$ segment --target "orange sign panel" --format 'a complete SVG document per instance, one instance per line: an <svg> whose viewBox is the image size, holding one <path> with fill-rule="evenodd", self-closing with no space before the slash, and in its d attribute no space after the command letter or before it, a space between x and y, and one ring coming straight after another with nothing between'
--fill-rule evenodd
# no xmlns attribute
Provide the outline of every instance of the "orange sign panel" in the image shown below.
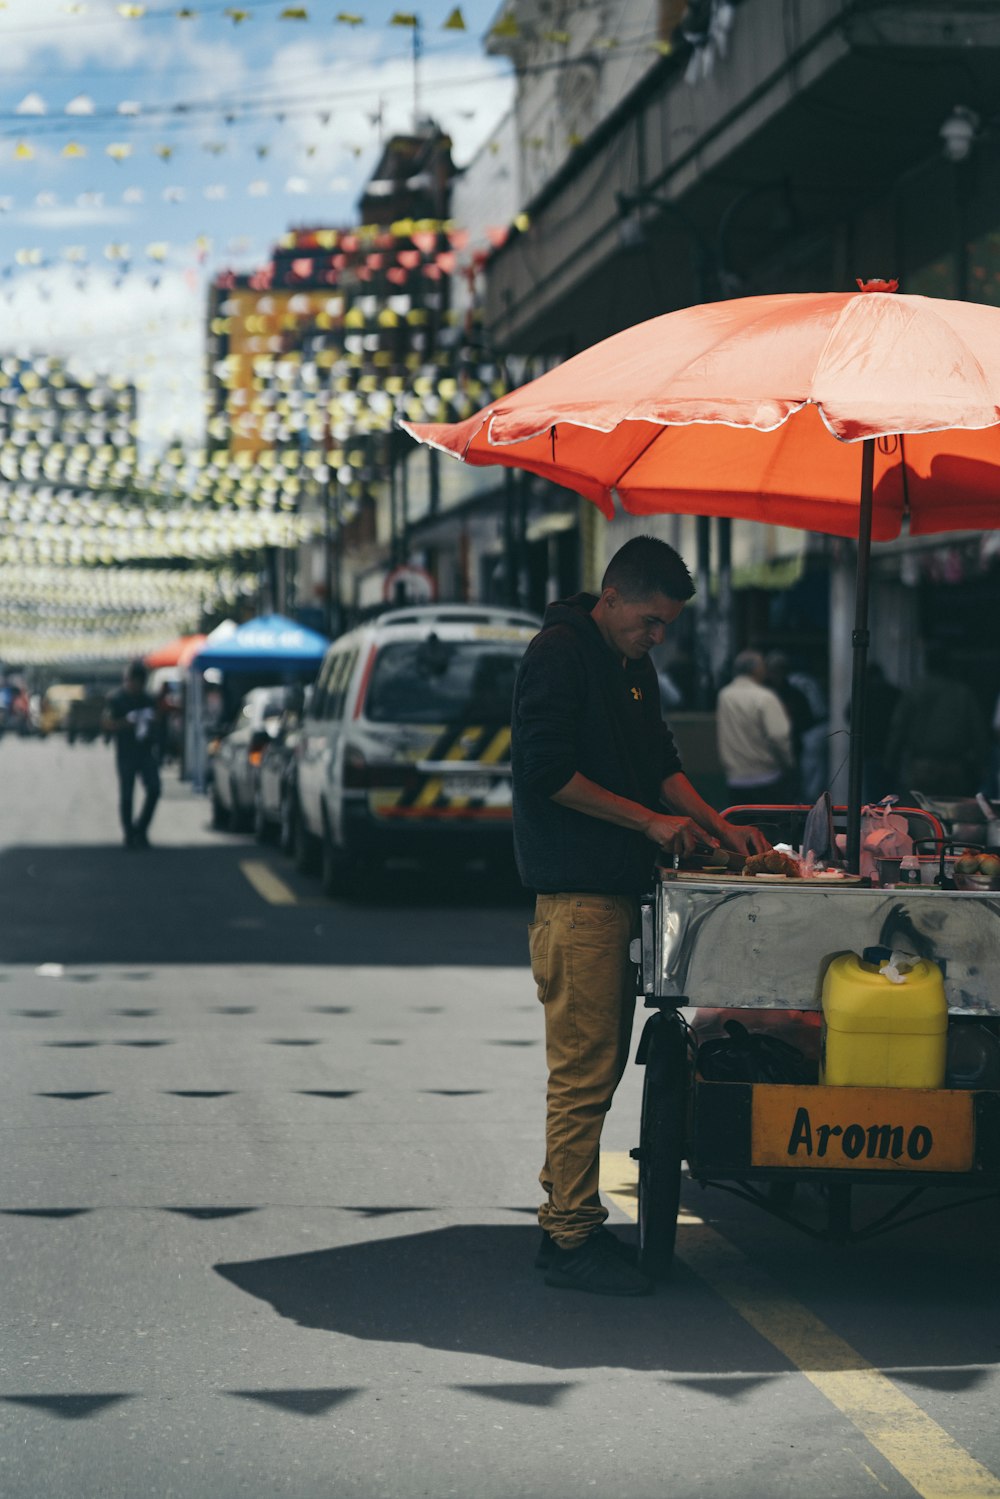
<svg viewBox="0 0 1000 1499"><path fill-rule="evenodd" d="M972 1170L974 1155L973 1095L970 1091L758 1085L753 1088L751 1165L765 1167L942 1172L964 1172Z"/></svg>

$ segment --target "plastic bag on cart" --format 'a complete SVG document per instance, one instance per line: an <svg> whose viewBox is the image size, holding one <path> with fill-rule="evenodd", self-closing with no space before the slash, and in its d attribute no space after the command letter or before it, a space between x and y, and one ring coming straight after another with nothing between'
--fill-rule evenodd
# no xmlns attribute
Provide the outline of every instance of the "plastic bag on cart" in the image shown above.
<svg viewBox="0 0 1000 1499"><path fill-rule="evenodd" d="M876 875L878 860L901 858L913 854L914 850L907 820L904 816L893 812L891 798L876 805L865 805L861 810L860 843L860 875L871 877Z"/></svg>
<svg viewBox="0 0 1000 1499"><path fill-rule="evenodd" d="M702 1043L698 1048L697 1067L705 1081L757 1083L810 1084L817 1082L817 1066L798 1048L770 1034L750 1031L739 1021L731 1019L725 1022L726 1037L719 1037Z"/></svg>

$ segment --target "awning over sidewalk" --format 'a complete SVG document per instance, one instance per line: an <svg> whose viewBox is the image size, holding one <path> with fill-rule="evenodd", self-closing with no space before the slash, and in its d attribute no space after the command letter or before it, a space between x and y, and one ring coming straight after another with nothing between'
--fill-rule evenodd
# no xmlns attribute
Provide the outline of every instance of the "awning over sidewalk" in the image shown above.
<svg viewBox="0 0 1000 1499"><path fill-rule="evenodd" d="M330 644L327 638L280 615L269 615L248 621L223 639L207 642L190 663L199 672L211 667L223 671L246 672L285 670L299 672L316 670Z"/></svg>

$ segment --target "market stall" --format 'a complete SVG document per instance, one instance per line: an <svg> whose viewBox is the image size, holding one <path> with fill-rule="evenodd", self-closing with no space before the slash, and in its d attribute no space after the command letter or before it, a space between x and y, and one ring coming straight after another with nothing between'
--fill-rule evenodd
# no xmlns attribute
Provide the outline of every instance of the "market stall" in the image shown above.
<svg viewBox="0 0 1000 1499"><path fill-rule="evenodd" d="M640 1255L645 1270L663 1275L671 1262L683 1159L696 1180L720 1182L786 1214L788 1187L799 1176L820 1184L829 1212L825 1233L849 1239L851 1187L864 1179L905 1185L904 1203L933 1182L963 1182L994 1193L1000 1185L1000 1084L985 1063L1000 1041L1000 892L947 887L943 836L924 851L928 879L937 860L941 884L886 890L881 871L863 875L861 798L870 542L909 534L1000 528L1000 308L897 294L895 282L859 282L859 292L748 297L682 309L614 335L456 425L408 426L411 435L469 463L519 466L578 492L605 512L719 514L857 539L849 793L842 858L835 843L829 868L800 862L770 871L663 870L646 908L637 959L650 1016L636 1059L646 1067L638 1162ZM740 1078L731 1054L726 1081L706 1075L709 1053L683 1013L690 1007L751 1016L766 1035L743 1043L745 1074ZM776 1049L773 1020L821 1011L826 1045L847 1011L857 1031L835 1080L797 1048ZM983 1031L984 1068L947 1087L949 1039L971 1014ZM913 1053L934 1061L913 1073L896 1062ZM866 1064L885 1053L881 1071ZM920 1011L931 993L931 1019Z"/></svg>

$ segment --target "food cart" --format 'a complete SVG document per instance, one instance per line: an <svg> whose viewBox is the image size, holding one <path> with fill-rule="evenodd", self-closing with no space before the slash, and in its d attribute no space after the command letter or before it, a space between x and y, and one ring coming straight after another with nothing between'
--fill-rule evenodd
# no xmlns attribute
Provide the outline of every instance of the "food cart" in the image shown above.
<svg viewBox="0 0 1000 1499"><path fill-rule="evenodd" d="M734 875L682 879L665 870L644 910L638 952L649 1019L640 1045L645 1081L638 1160L640 1241L644 1266L661 1274L672 1256L682 1159L696 1180L725 1186L790 1219L788 1186L804 1179L821 1185L828 1205L826 1235L843 1240L878 1231L878 1222L856 1233L849 1220L853 1188L867 1182L904 1186L903 1202L880 1220L893 1223L922 1190L945 1182L995 1192L1000 1182L1000 1088L889 1088L713 1082L699 1076L684 1008L816 1014L825 971L837 955L884 944L890 938L943 968L948 1025L975 1016L992 1027L1000 1016L1000 893L925 887L903 891L872 888L859 880L871 542L1000 527L1000 308L900 294L895 280L858 281L858 292L780 294L729 299L673 311L612 335L455 423L401 422L411 436L471 465L511 465L573 490L613 519L619 514L718 516L810 530L857 543L845 863L857 882L767 882ZM807 1148L823 1128L826 1151Z"/></svg>
<svg viewBox="0 0 1000 1499"><path fill-rule="evenodd" d="M992 1028L1000 1027L1000 892L951 890L929 885L880 889L863 882L786 879L763 882L737 874L699 875L664 869L642 911L641 935L634 946L645 1004L649 1011L636 1058L645 1068L637 1161L640 1263L654 1277L668 1273L673 1251L684 1159L695 1182L725 1187L812 1235L841 1242L864 1238L934 1210L906 1213L927 1188L961 1185L973 1199L1000 1191L1000 1087L880 1088L705 1080L699 1073L696 1038L683 1012L689 1007L741 1015L747 1026L818 1012L824 974L836 955L879 948L905 951L937 963L943 974L950 1026L973 1016ZM853 1189L872 1185L902 1188L891 1207L858 1229L851 1225ZM819 1187L827 1209L821 1226L794 1212L793 1187L804 1182Z"/></svg>

